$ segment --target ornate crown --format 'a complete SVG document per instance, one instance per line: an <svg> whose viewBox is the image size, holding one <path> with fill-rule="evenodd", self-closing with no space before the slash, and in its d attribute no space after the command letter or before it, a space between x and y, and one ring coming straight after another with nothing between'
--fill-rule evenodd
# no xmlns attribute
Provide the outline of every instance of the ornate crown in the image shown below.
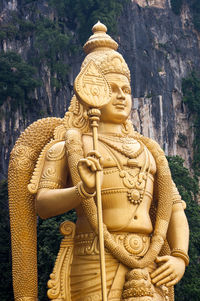
<svg viewBox="0 0 200 301"><path fill-rule="evenodd" d="M92 27L93 34L84 45L84 50L87 55L85 59L82 64L82 69L91 59L95 61L95 63L101 70L104 75L111 73L116 73L123 74L130 80L130 71L126 63L121 54L117 52L118 45L107 33L107 27L99 21Z"/></svg>

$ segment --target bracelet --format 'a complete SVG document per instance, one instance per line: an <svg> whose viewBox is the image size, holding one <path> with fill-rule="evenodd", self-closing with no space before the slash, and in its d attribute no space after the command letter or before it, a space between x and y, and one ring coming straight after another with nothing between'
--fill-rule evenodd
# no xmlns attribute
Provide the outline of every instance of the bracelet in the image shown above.
<svg viewBox="0 0 200 301"><path fill-rule="evenodd" d="M181 203L182 205L182 200L175 200L171 203L174 205L174 204Z"/></svg>
<svg viewBox="0 0 200 301"><path fill-rule="evenodd" d="M83 184L84 183L80 182L75 186L76 190L76 191L78 195L78 196L84 199L91 198L95 196L96 194L96 192L92 193L89 193L84 189Z"/></svg>
<svg viewBox="0 0 200 301"><path fill-rule="evenodd" d="M177 248L173 248L175 249L172 249L171 254L171 256L178 257L179 257L184 260L186 266L190 265L189 264L189 257L186 252L181 249Z"/></svg>

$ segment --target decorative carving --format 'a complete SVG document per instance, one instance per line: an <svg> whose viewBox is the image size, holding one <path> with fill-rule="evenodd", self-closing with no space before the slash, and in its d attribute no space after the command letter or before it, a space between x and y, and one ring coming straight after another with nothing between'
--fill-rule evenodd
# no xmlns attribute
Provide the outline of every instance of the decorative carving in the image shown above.
<svg viewBox="0 0 200 301"><path fill-rule="evenodd" d="M47 154L46 159L50 161L53 161L60 160L66 155L65 150L65 148L52 147L48 150Z"/></svg>
<svg viewBox="0 0 200 301"><path fill-rule="evenodd" d="M75 95L72 98L68 112L67 111L63 119L63 126L65 127L65 131L66 130L74 128L79 129L82 133L85 132L89 131L89 121L86 108L78 101Z"/></svg>
<svg viewBox="0 0 200 301"><path fill-rule="evenodd" d="M134 298L139 297L150 297L152 298L147 298L144 300L152 301L157 299L153 298L155 291L150 278L149 273L147 269L133 269L126 274L126 281L124 285L124 289L122 295L122 300L131 301L133 297Z"/></svg>
<svg viewBox="0 0 200 301"><path fill-rule="evenodd" d="M60 231L64 236L63 240L62 240L53 271L50 275L50 279L47 284L49 289L48 290L47 294L49 298L49 299L57 301L65 300L69 301L71 300L70 293L70 286L69 279L70 271L70 267L73 257L74 236L75 232L75 224L69 221L64 221L60 226Z"/></svg>
<svg viewBox="0 0 200 301"><path fill-rule="evenodd" d="M16 301L38 301L38 298L26 297L22 297L24 298L17 298Z"/></svg>
<svg viewBox="0 0 200 301"><path fill-rule="evenodd" d="M85 44L84 47L85 52L88 53L93 52L91 51L95 50L100 47L107 47L112 49L117 50L118 46L118 45L110 36L106 34L107 30L107 28L105 25L98 21L98 23L93 26L92 30L94 34L89 39Z"/></svg>
<svg viewBox="0 0 200 301"><path fill-rule="evenodd" d="M126 250L130 253L134 255L144 256L146 253L149 247L150 243L150 237L144 236L146 235L131 234L127 234L125 239L124 242L124 246Z"/></svg>
<svg viewBox="0 0 200 301"><path fill-rule="evenodd" d="M37 193L38 188L42 173L44 165L46 154L51 147L58 142L52 139L43 149L37 161L37 163L32 176L29 184L28 185L29 192L33 194Z"/></svg>
<svg viewBox="0 0 200 301"><path fill-rule="evenodd" d="M79 75L77 77L75 81L74 86L75 92L79 99L85 103L83 104L97 108L101 107L107 103L109 102L111 95L111 90L110 86L108 82L104 76L101 71L96 65L92 59L81 71Z"/></svg>
<svg viewBox="0 0 200 301"><path fill-rule="evenodd" d="M82 65L82 68L87 65L91 58L95 61L95 64L100 67L104 75L111 73L123 74L130 80L130 72L128 67L121 54L115 51L118 47L118 45L110 36L106 34L107 27L99 22L93 26L93 34L85 44L84 49L87 55Z"/></svg>
<svg viewBox="0 0 200 301"><path fill-rule="evenodd" d="M130 234L122 233L111 233L112 238L118 247L120 246L120 248L125 249L130 253L128 254L134 255L138 257L144 256L148 249L150 244L150 238L148 235L142 234L136 234L128 233ZM99 254L99 244L98 237L92 232L90 233L86 233L80 234L75 236L75 254L78 255L94 255ZM105 253L109 253L108 249Z"/></svg>

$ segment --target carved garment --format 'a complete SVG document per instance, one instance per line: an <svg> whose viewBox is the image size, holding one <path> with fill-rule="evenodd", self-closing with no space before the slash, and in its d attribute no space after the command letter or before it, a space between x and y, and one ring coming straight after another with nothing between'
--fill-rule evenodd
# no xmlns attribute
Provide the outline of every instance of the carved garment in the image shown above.
<svg viewBox="0 0 200 301"><path fill-rule="evenodd" d="M149 273L153 271L157 266L154 262L149 268L131 270L122 264L116 259L105 249L106 279L108 301L120 301L125 300L129 301L134 295L134 301L166 301L169 293L166 287L160 288L155 288L151 283L150 277ZM75 246L73 259L70 276L71 294L71 301L102 301L101 290L101 281L99 257L98 241L94 234L90 233L82 235L82 241L80 238L80 234L78 240L75 236ZM127 235L132 235L129 233L122 233L120 234L113 234L118 241L122 244ZM131 274L132 279L131 280L136 285L130 284L131 289L129 289L129 284L126 280L128 274ZM135 237L135 242L137 241L137 237ZM142 249L140 247L140 254ZM138 235L132 234L134 236Z"/></svg>

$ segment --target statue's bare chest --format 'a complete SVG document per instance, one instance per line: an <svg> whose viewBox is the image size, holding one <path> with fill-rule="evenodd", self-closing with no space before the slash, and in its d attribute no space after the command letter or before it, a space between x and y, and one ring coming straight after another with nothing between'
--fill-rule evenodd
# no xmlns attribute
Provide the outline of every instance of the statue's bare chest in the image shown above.
<svg viewBox="0 0 200 301"><path fill-rule="evenodd" d="M128 199L132 203L136 205L141 203L143 199L147 189L152 193L153 185L153 176L156 171L156 167L154 159L149 151L144 144L132 138L128 138L116 139L116 138L99 135L99 151L103 159L103 170L104 174L102 186L102 194L110 194L109 199L111 199L111 195L113 195L113 200L117 199L114 191L121 195L124 194L123 198L124 200ZM92 150L92 138L86 136L83 140L85 156L87 156L87 153Z"/></svg>

